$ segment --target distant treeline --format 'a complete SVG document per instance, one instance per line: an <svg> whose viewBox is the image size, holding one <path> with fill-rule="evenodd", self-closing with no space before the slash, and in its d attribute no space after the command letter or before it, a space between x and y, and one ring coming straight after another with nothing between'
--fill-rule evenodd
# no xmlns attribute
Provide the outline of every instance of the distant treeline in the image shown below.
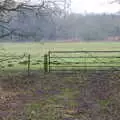
<svg viewBox="0 0 120 120"><path fill-rule="evenodd" d="M68 15L65 17L53 16L43 16L45 15L37 16L36 14L32 13L27 13L27 11L25 12L28 14L20 14L22 13L17 14L9 24L5 24L9 29L14 30L16 31L12 33L12 34L6 37L1 39L1 41L6 40L13 41L17 41L21 42L26 41L31 41L50 40L88 40L86 41L95 40L103 40L111 36L120 36L120 15L106 14L87 14L89 15L73 14ZM0 27L0 34L2 34L6 32L6 30L2 27Z"/></svg>

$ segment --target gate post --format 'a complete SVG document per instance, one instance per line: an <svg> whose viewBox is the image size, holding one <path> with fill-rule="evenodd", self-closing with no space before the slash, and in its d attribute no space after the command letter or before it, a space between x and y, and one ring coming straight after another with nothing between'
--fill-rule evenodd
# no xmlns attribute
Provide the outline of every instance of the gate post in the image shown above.
<svg viewBox="0 0 120 120"><path fill-rule="evenodd" d="M48 72L48 55L46 53L44 56L44 72Z"/></svg>
<svg viewBox="0 0 120 120"><path fill-rule="evenodd" d="M30 76L30 67L31 59L31 55L29 53L28 58L28 76Z"/></svg>
<svg viewBox="0 0 120 120"><path fill-rule="evenodd" d="M50 73L50 59L51 51L49 51L48 54L48 66L49 68L48 69Z"/></svg>

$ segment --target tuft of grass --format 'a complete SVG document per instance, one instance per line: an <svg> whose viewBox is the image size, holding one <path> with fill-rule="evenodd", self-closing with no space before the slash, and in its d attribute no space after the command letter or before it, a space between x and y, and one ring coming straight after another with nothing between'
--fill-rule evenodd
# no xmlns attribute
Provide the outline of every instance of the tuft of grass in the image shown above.
<svg viewBox="0 0 120 120"><path fill-rule="evenodd" d="M13 61L8 61L8 63L11 63Z"/></svg>
<svg viewBox="0 0 120 120"><path fill-rule="evenodd" d="M8 64L8 67L14 67L14 64Z"/></svg>
<svg viewBox="0 0 120 120"><path fill-rule="evenodd" d="M36 60L36 62L40 63L44 61L41 60Z"/></svg>
<svg viewBox="0 0 120 120"><path fill-rule="evenodd" d="M47 101L41 101L38 103L34 103L27 105L25 109L26 113L27 119L34 120L49 120L47 119L52 120L60 120L64 118L62 118L63 116L61 112L57 107L59 106L52 104L51 104Z"/></svg>
<svg viewBox="0 0 120 120"><path fill-rule="evenodd" d="M102 108L104 108L108 106L111 102L111 100L99 100L99 103Z"/></svg>
<svg viewBox="0 0 120 120"><path fill-rule="evenodd" d="M41 63L35 62L37 63L32 63L32 65L39 65Z"/></svg>
<svg viewBox="0 0 120 120"><path fill-rule="evenodd" d="M26 60L22 61L21 61L17 64L26 65L28 64L28 61Z"/></svg>

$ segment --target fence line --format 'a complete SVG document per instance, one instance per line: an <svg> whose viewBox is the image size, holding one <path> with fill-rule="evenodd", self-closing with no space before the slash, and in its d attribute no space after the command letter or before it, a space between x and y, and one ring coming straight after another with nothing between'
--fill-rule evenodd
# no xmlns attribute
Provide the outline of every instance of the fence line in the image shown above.
<svg viewBox="0 0 120 120"><path fill-rule="evenodd" d="M9 63L8 65L9 65L9 67L11 67L13 71L14 70L14 67L12 65L18 64L18 62L15 63L14 64L11 63L14 62L14 60L18 61L23 59L26 58L26 65L25 66L27 71L26 71L28 73L28 75L30 75L30 60L31 58L30 58L30 54L24 54L20 56L17 56L17 55L12 55L12 54L7 53L8 55L6 55L6 53L4 53L3 55L0 55L0 67L2 71L5 70L5 68L3 67L3 65L6 65L6 64ZM9 61L11 61L10 63ZM7 67L6 69L8 69ZM5 62L5 64L4 63ZM8 62L6 63L6 62ZM11 66L10 66L11 65ZM6 67L6 66L5 66ZM28 67L27 67L28 66Z"/></svg>

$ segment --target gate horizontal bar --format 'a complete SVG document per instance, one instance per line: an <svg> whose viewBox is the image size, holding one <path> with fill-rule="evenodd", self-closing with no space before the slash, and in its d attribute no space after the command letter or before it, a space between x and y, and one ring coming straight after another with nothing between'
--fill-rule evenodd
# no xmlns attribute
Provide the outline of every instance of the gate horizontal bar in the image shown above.
<svg viewBox="0 0 120 120"><path fill-rule="evenodd" d="M69 72L70 74L75 72L86 71L86 69L74 69L74 71L71 69L68 70L66 69L67 70L63 69L58 70L56 69L51 69L51 72ZM90 68L92 69L87 69L87 71L107 71L105 70L109 71L113 70L118 71L120 71L120 69L114 68L116 69L107 69L109 68L103 69L94 69Z"/></svg>
<svg viewBox="0 0 120 120"><path fill-rule="evenodd" d="M51 64L57 64L57 65L60 64L119 64L120 62L113 62L115 61L111 62L93 62L95 61L91 62L66 62L62 63L58 61L56 61L56 63L53 62L55 61L51 61Z"/></svg>
<svg viewBox="0 0 120 120"><path fill-rule="evenodd" d="M53 66L52 65L49 67L53 68L51 67L57 67L55 68L60 67L64 67L62 68L67 67L72 67L70 68L75 67L80 67L78 68L83 67L120 67L120 66L86 66L88 65L80 66L57 66L59 65Z"/></svg>
<svg viewBox="0 0 120 120"><path fill-rule="evenodd" d="M85 56L73 57L66 57L62 56L64 57L49 57L52 58L120 58L120 56L116 57L118 56L114 57L116 56L91 56L83 57Z"/></svg>
<svg viewBox="0 0 120 120"><path fill-rule="evenodd" d="M120 51L49 51L49 53L89 53L93 52L96 53L94 52L99 53L97 52L101 53L103 52L106 53L113 53L117 52L115 53L119 52L120 52Z"/></svg>

